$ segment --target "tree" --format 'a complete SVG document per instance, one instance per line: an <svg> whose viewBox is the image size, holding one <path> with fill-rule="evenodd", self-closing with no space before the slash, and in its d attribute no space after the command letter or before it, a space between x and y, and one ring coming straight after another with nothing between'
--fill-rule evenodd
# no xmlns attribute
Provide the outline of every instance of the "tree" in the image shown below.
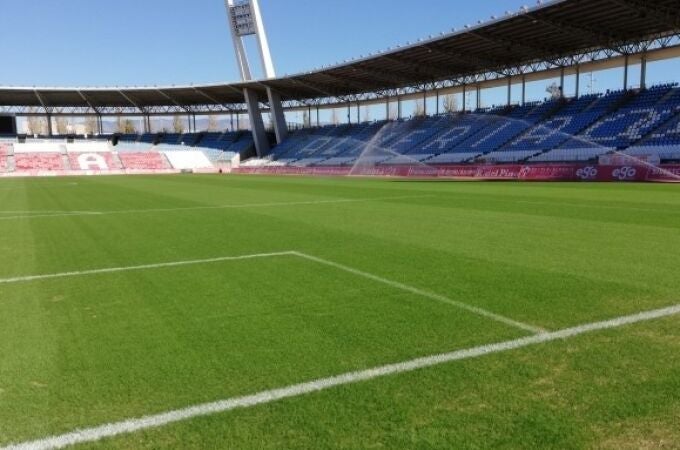
<svg viewBox="0 0 680 450"><path fill-rule="evenodd" d="M447 95L444 97L443 104L443 109L445 113L453 113L457 111L458 109L457 99L455 95Z"/></svg>
<svg viewBox="0 0 680 450"><path fill-rule="evenodd" d="M219 130L219 125L217 117L214 115L210 115L208 118L208 123L207 130L210 132L215 132Z"/></svg>
<svg viewBox="0 0 680 450"><path fill-rule="evenodd" d="M181 117L177 115L176 115L174 116L173 117L173 127L174 133L179 134L183 133L184 131L184 125L183 121Z"/></svg>
<svg viewBox="0 0 680 450"><path fill-rule="evenodd" d="M69 124L66 118L64 117L57 117L56 120L56 130L58 135L64 135L68 134L69 128Z"/></svg>
<svg viewBox="0 0 680 450"><path fill-rule="evenodd" d="M44 117L36 116L28 116L26 119L26 132L28 135L43 134L47 134L47 122ZM34 113L38 112L35 109L31 108L28 113Z"/></svg>
<svg viewBox="0 0 680 450"><path fill-rule="evenodd" d="M123 130L124 134L135 134L136 132L136 128L134 122L130 119L129 118L124 121Z"/></svg>
<svg viewBox="0 0 680 450"><path fill-rule="evenodd" d="M84 128L86 134L89 135L93 135L98 133L99 129L98 130L98 125L97 118L93 116L88 116L85 121Z"/></svg>
<svg viewBox="0 0 680 450"><path fill-rule="evenodd" d="M563 91L561 86L560 86L555 82L554 82L546 88L546 92L550 94L550 99L555 100L562 98L563 94Z"/></svg>
<svg viewBox="0 0 680 450"><path fill-rule="evenodd" d="M117 129L118 133L125 134L136 134L136 128L134 123L130 118L125 119L120 116L117 119Z"/></svg>

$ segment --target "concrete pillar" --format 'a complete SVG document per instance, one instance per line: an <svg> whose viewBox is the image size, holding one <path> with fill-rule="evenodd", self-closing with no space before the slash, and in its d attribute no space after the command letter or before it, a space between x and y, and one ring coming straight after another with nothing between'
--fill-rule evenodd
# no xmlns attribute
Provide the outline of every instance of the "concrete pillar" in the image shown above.
<svg viewBox="0 0 680 450"><path fill-rule="evenodd" d="M267 92L270 105L271 119L274 126L277 144L281 144L286 138L288 134L288 130L284 112L283 109L280 94L270 88L267 88Z"/></svg>
<svg viewBox="0 0 680 450"><path fill-rule="evenodd" d="M624 90L628 91L628 83L629 63L629 55L625 55L624 70Z"/></svg>
<svg viewBox="0 0 680 450"><path fill-rule="evenodd" d="M467 85L465 84L463 84L462 103L462 112L465 113L467 112L466 98L467 96Z"/></svg>
<svg viewBox="0 0 680 450"><path fill-rule="evenodd" d="M525 106L526 102L526 77L524 74L522 77L522 94L521 102L522 106Z"/></svg>
<svg viewBox="0 0 680 450"><path fill-rule="evenodd" d="M575 96L577 100L580 96L580 80L581 76L580 69L580 65L577 65L576 68L576 89Z"/></svg>
<svg viewBox="0 0 680 450"><path fill-rule="evenodd" d="M423 91L423 115L426 116L427 116L427 91Z"/></svg>
<svg viewBox="0 0 680 450"><path fill-rule="evenodd" d="M507 97L507 106L510 106L512 101L512 77L508 75Z"/></svg>
<svg viewBox="0 0 680 450"><path fill-rule="evenodd" d="M264 157L269 153L270 147L259 106L259 100L256 92L247 88L243 88L244 95L247 106L251 129L258 157Z"/></svg>
<svg viewBox="0 0 680 450"><path fill-rule="evenodd" d="M640 86L642 89L646 89L647 67L647 60L646 55L642 55L641 60L641 65L640 82Z"/></svg>

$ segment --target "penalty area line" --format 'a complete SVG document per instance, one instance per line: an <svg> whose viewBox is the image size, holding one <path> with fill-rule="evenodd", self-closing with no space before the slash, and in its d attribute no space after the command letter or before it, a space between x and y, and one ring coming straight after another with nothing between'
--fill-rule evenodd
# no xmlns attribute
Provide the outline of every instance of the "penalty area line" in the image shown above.
<svg viewBox="0 0 680 450"><path fill-rule="evenodd" d="M463 360L472 359L556 341L569 339L585 334L604 330L620 328L625 326L680 314L680 304L670 307L583 325L552 332L539 334L513 340L445 353L338 375L244 396L231 398L210 403L206 403L158 414L116 422L32 441L8 445L0 450L46 450L59 449L78 444L91 442L164 426L200 417L209 416L234 410L248 408L323 391L341 386L354 384L393 375L401 374Z"/></svg>
<svg viewBox="0 0 680 450"><path fill-rule="evenodd" d="M232 261L237 261L284 256L296 256L295 252L289 251L283 252L263 253L247 255L218 257L214 258L169 262L141 265L74 271L49 274L24 276L10 278L0 279L0 285L5 284L11 284L36 281L63 278L112 273L146 270L207 264Z"/></svg>

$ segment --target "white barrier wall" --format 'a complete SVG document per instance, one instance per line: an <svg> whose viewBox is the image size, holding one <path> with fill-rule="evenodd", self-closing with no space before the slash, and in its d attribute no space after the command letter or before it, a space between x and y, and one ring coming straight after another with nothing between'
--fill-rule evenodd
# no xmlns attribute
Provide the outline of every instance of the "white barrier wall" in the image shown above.
<svg viewBox="0 0 680 450"><path fill-rule="evenodd" d="M106 142L95 142L90 141L86 142L82 142L67 144L66 147L68 153L107 153L111 151L109 144Z"/></svg>
<svg viewBox="0 0 680 450"><path fill-rule="evenodd" d="M63 153L64 151L65 144L59 143L53 143L37 142L35 143L29 142L25 143L18 143L14 144L14 150L15 154L18 153Z"/></svg>
<svg viewBox="0 0 680 450"><path fill-rule="evenodd" d="M214 168L214 166L203 152L199 151L169 151L163 153L167 158L173 168L181 170L200 169L209 169Z"/></svg>

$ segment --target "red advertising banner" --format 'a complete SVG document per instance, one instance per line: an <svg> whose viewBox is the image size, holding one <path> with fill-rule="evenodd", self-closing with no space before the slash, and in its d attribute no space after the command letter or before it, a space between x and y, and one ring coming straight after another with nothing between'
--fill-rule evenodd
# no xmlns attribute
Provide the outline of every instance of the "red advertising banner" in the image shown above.
<svg viewBox="0 0 680 450"><path fill-rule="evenodd" d="M680 182L680 165L617 165L607 166L579 164L549 164L517 165L509 164L507 165L461 165L415 166L402 165L394 166L376 166L369 169L363 169L357 173L351 173L350 167L266 167L234 169L234 173L248 174L291 175L344 176L350 175L365 176L397 177L469 179L474 180L511 180L534 181L590 181L613 182L642 182L646 181L663 182Z"/></svg>

